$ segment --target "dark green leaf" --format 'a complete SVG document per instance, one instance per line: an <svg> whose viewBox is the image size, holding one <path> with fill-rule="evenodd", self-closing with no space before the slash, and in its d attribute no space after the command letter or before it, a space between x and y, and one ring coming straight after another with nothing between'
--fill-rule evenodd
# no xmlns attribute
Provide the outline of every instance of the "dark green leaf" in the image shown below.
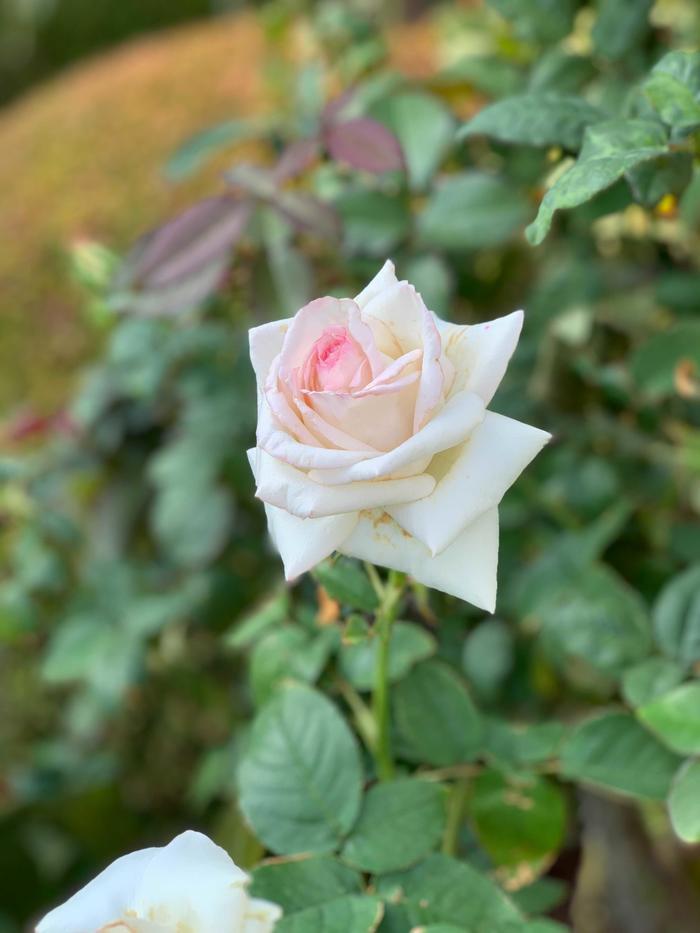
<svg viewBox="0 0 700 933"><path fill-rule="evenodd" d="M566 94L578 92L581 87L594 77L596 70L590 58L569 54L557 46L550 49L535 62L530 74L529 85L530 91L555 91L560 94Z"/></svg>
<svg viewBox="0 0 700 933"><path fill-rule="evenodd" d="M363 871L378 874L407 868L428 854L438 843L444 830L445 814L445 793L442 785L409 778L404 778L378 784L371 788L365 797L358 821L346 841L341 853L342 858L351 865Z"/></svg>
<svg viewBox="0 0 700 933"><path fill-rule="evenodd" d="M652 657L626 670L623 677L622 686L622 692L625 699L632 707L641 706L677 686L683 679L684 673L682 668L672 660L656 657Z"/></svg>
<svg viewBox="0 0 700 933"><path fill-rule="evenodd" d="M502 179L475 170L450 176L439 183L430 197L418 222L419 235L423 243L432 247L448 250L465 251L500 245L511 239L518 233L530 214L530 207L522 194Z"/></svg>
<svg viewBox="0 0 700 933"><path fill-rule="evenodd" d="M551 91L521 94L501 100L486 107L462 127L458 135L459 140L476 135L485 135L501 141L540 147L558 145L570 150L579 151L586 127L603 119L602 111L578 97L561 95Z"/></svg>
<svg viewBox="0 0 700 933"><path fill-rule="evenodd" d="M391 902L404 907L412 924L446 923L465 928L472 933L501 933L520 921L518 910L494 883L471 866L444 855L434 854L414 868L402 873L381 878L378 891Z"/></svg>
<svg viewBox="0 0 700 933"><path fill-rule="evenodd" d="M250 659L250 678L253 695L256 705L262 705L271 695L277 685L285 678L298 679L312 684L317 680L337 642L338 631L332 628L312 634L297 626L286 625L269 632L256 644Z"/></svg>
<svg viewBox="0 0 700 933"><path fill-rule="evenodd" d="M645 605L637 593L605 565L593 565L582 571L574 580L553 591L540 608L541 632L542 643L553 658L564 663L570 658L581 658L603 673L615 675L620 674L629 665L644 658L651 648L651 630Z"/></svg>
<svg viewBox="0 0 700 933"><path fill-rule="evenodd" d="M344 192L334 203L343 223L344 245L349 253L376 256L383 256L393 250L398 243L405 238L410 228L411 218L407 205L398 197L373 190L356 189Z"/></svg>
<svg viewBox="0 0 700 933"><path fill-rule="evenodd" d="M655 0L600 0L598 7L598 15L593 26L592 37L596 52L606 58L616 61L621 59L642 42L649 27L647 18Z"/></svg>
<svg viewBox="0 0 700 933"><path fill-rule="evenodd" d="M493 55L469 55L459 59L435 77L433 85L438 88L459 86L466 84L492 97L497 98L516 93L523 83L523 69L515 63Z"/></svg>
<svg viewBox="0 0 700 933"><path fill-rule="evenodd" d="M368 896L348 895L283 917L275 926L275 933L375 933L383 913L383 905L378 898Z"/></svg>
<svg viewBox="0 0 700 933"><path fill-rule="evenodd" d="M655 207L662 198L670 194L678 195L682 193L691 181L693 168L693 158L690 153L674 152L646 162L630 170L626 176L636 201L647 207Z"/></svg>
<svg viewBox="0 0 700 933"><path fill-rule="evenodd" d="M405 91L381 99L371 107L371 115L391 129L400 142L407 166L410 186L417 189L423 189L432 178L453 138L454 128L452 116L440 100L422 92Z"/></svg>
<svg viewBox="0 0 700 933"><path fill-rule="evenodd" d="M286 589L266 601L251 613L240 620L225 637L224 642L227 646L235 650L244 648L254 643L268 630L284 623L288 616L289 610L289 595Z"/></svg>
<svg viewBox="0 0 700 933"><path fill-rule="evenodd" d="M556 42L568 34L573 27L577 5L576 0L488 0L488 4L513 23L517 35L527 41L550 43Z"/></svg>
<svg viewBox="0 0 700 933"><path fill-rule="evenodd" d="M643 86L645 94L664 122L675 129L682 130L692 129L700 125L700 53L687 51L673 51L664 56L652 70L651 74Z"/></svg>
<svg viewBox="0 0 700 933"><path fill-rule="evenodd" d="M302 851L328 853L337 847L354 823L360 807L362 775L358 748L355 739L334 705L321 694L305 686L290 685L279 690L254 721L246 753L239 770L240 803L242 811L260 839L275 853L286 854Z"/></svg>
<svg viewBox="0 0 700 933"><path fill-rule="evenodd" d="M679 771L674 780L669 797L668 803L671 820L674 829L677 834L684 842L694 844L700 842L700 761L688 761Z"/></svg>
<svg viewBox="0 0 700 933"><path fill-rule="evenodd" d="M443 318L450 319L451 303L455 286L454 277L451 270L444 259L439 256L421 252L402 265L402 271L408 281L412 283L416 289L420 293L428 308Z"/></svg>
<svg viewBox="0 0 700 933"><path fill-rule="evenodd" d="M683 665L690 665L700 660L700 565L695 565L675 577L664 587L653 608L653 622L655 638L660 648L669 656Z"/></svg>
<svg viewBox="0 0 700 933"><path fill-rule="evenodd" d="M517 726L492 717L485 720L484 741L484 754L501 768L518 771L524 766L542 763L557 756L559 748L566 733L565 723L554 721Z"/></svg>
<svg viewBox="0 0 700 933"><path fill-rule="evenodd" d="M567 810L564 795L557 785L546 778L534 775L522 774L517 777L507 777L494 770L485 770L474 781L468 809L476 834L485 850L498 865L514 867L523 862L535 862L559 849L563 842L566 830Z"/></svg>
<svg viewBox="0 0 700 933"><path fill-rule="evenodd" d="M541 242L547 234L555 211L578 206L588 201L597 193L609 187L631 169L644 162L658 157L668 152L668 142L662 125L649 120L635 119L631 120L608 120L588 127L585 132L582 150L576 163L560 177L546 193L535 220L526 230L529 240L535 245Z"/></svg>
<svg viewBox="0 0 700 933"><path fill-rule="evenodd" d="M661 744L629 714L615 711L606 711L580 723L565 740L561 749L561 772L570 779L614 790L629 796L660 800L665 799L680 759Z"/></svg>
<svg viewBox="0 0 700 933"><path fill-rule="evenodd" d="M696 755L700 753L700 683L685 683L666 693L657 697L637 710L637 716L671 749L682 754Z"/></svg>
<svg viewBox="0 0 700 933"><path fill-rule="evenodd" d="M512 668L514 661L514 640L511 630L507 624L497 619L493 619L482 623L470 632L464 643L462 662L465 674L478 696L488 700L496 696L500 687Z"/></svg>
<svg viewBox="0 0 700 933"><path fill-rule="evenodd" d="M279 905L287 915L349 894L360 894L362 887L362 880L359 874L336 859L328 856L297 856L289 859L277 859L264 862L253 870L250 893L257 898L268 900Z"/></svg>
<svg viewBox="0 0 700 933"><path fill-rule="evenodd" d="M417 760L440 766L470 761L478 754L482 743L482 723L464 684L457 674L441 662L427 661L419 664L394 688L394 711L399 731Z"/></svg>

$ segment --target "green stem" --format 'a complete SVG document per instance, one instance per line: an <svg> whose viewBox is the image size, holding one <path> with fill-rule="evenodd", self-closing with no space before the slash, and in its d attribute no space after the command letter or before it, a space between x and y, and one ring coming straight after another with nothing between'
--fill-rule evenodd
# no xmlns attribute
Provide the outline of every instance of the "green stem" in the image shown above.
<svg viewBox="0 0 700 933"><path fill-rule="evenodd" d="M468 780L458 780L452 786L448 802L446 823L443 837L442 848L442 853L453 856L457 854L459 841L459 832L461 827L463 814L468 795L469 785Z"/></svg>
<svg viewBox="0 0 700 933"><path fill-rule="evenodd" d="M375 629L378 646L372 707L376 726L375 760L379 779L383 781L391 779L395 773L391 747L390 726L389 674L389 660L392 629L397 616L405 579L403 574L391 570L386 586L383 591L383 598L375 614Z"/></svg>

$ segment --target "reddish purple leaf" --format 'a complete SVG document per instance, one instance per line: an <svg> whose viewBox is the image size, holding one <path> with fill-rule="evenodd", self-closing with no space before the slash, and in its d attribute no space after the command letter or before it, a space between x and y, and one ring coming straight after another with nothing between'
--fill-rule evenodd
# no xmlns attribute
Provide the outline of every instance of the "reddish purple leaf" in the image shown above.
<svg viewBox="0 0 700 933"><path fill-rule="evenodd" d="M275 180L280 183L296 177L312 165L318 157L319 151L319 140L316 137L295 141L284 149L272 173Z"/></svg>
<svg viewBox="0 0 700 933"><path fill-rule="evenodd" d="M360 117L342 122L329 124L325 128L325 143L331 157L356 169L378 174L382 172L405 169L405 163L402 148L396 136L382 124L370 118Z"/></svg>
<svg viewBox="0 0 700 933"><path fill-rule="evenodd" d="M231 251L244 232L252 211L250 199L224 195L206 199L194 205L167 223L142 237L134 246L118 271L111 285L110 303L113 309L147 315L175 314L196 307L217 290L230 260Z"/></svg>
<svg viewBox="0 0 700 933"><path fill-rule="evenodd" d="M172 284L197 272L230 251L243 233L251 212L250 203L230 196L219 196L206 199L189 208L177 217L143 237L139 242L128 259L124 271L131 287L157 288Z"/></svg>

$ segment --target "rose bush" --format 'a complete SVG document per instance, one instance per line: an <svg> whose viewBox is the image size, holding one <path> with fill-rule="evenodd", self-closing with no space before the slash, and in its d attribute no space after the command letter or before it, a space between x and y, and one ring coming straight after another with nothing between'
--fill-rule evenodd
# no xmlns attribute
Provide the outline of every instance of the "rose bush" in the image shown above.
<svg viewBox="0 0 700 933"><path fill-rule="evenodd" d="M451 324L436 318L410 283L398 280L389 260L355 300L324 297L305 305L292 319L272 322L250 330L250 349L257 380L259 401L257 447L249 452L259 498L265 503L271 535L283 559L287 579L295 578L335 551L412 574L417 580L493 612L495 604L498 549L498 505L504 493L550 438L546 432L487 410L518 341L523 321L522 311L477 326Z"/></svg>
<svg viewBox="0 0 700 933"><path fill-rule="evenodd" d="M186 930L192 933L220 933L224 929L230 933L270 933L282 912L275 904L250 897L247 892L249 876L237 867L226 852L201 833L188 831L179 835L166 846L139 850L119 858L66 902L49 913L36 927L37 933L94 933L105 930L121 933L174 933Z"/></svg>

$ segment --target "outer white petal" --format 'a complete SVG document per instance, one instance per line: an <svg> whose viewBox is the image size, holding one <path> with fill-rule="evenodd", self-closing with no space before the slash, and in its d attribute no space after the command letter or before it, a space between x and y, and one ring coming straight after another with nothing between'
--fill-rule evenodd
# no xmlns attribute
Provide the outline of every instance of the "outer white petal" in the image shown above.
<svg viewBox="0 0 700 933"><path fill-rule="evenodd" d="M506 491L552 436L546 432L498 414L487 412L485 418L465 443L434 458L427 470L438 480L432 495L417 501L392 507L387 510L401 526L424 543L434 555L442 552L458 535L482 513L497 506Z"/></svg>
<svg viewBox="0 0 700 933"><path fill-rule="evenodd" d="M178 836L167 846L159 850L145 866L131 907L137 917L177 929L179 925L186 929L188 925L199 933L221 933L222 929L241 930L248 902L246 887L250 877L234 864L228 853L201 833L187 831Z"/></svg>
<svg viewBox="0 0 700 933"><path fill-rule="evenodd" d="M381 269L364 289L354 299L357 305L363 310L369 301L382 291L389 288L397 283L394 264L388 259Z"/></svg>
<svg viewBox="0 0 700 933"><path fill-rule="evenodd" d="M282 910L278 905L259 899L254 898L250 900L243 927L241 933L271 933L275 924L282 916Z"/></svg>
<svg viewBox="0 0 700 933"><path fill-rule="evenodd" d="M414 463L424 463L426 458L431 458L436 454L463 442L483 419L485 414L483 402L475 393L461 392L451 397L427 425L399 446L384 454L364 459L354 464L339 469L329 468L311 463L310 479L332 485L370 480L393 475ZM424 472L423 466L413 472Z"/></svg>
<svg viewBox="0 0 700 933"><path fill-rule="evenodd" d="M507 366L519 339L523 321L523 311L517 311L498 319L481 324L461 326L440 321L440 327L444 352L455 368L454 390L466 389L480 394L486 406L490 402L505 373Z"/></svg>
<svg viewBox="0 0 700 933"><path fill-rule="evenodd" d="M402 528L385 512L378 511L362 514L356 529L339 550L346 554L379 565L405 572L421 583L462 599L492 613L495 608L497 583L498 541L498 509L491 509L466 528L452 544L438 556L432 556L426 547Z"/></svg>
<svg viewBox="0 0 700 933"><path fill-rule="evenodd" d="M282 319L264 324L249 330L249 341L250 357L259 387L263 386L272 363L281 351L285 336L290 324L289 320Z"/></svg>
<svg viewBox="0 0 700 933"><path fill-rule="evenodd" d="M373 481L332 486L323 485L310 480L306 474L270 456L264 452L260 452L257 461L257 497L268 504L284 510L302 519L323 517L392 505L403 502L411 502L429 495L435 488L435 478L426 474L400 479ZM248 456L253 456L256 451L250 451Z"/></svg>
<svg viewBox="0 0 700 933"><path fill-rule="evenodd" d="M279 508L265 504L265 508L270 535L283 561L286 580L292 580L310 569L340 547L357 525L358 513L349 513L317 518L301 519ZM248 450L248 458L257 480L260 470L259 465L264 452L257 450Z"/></svg>
<svg viewBox="0 0 700 933"><path fill-rule="evenodd" d="M62 905L56 908L46 915L36 928L36 933L93 933L106 925L119 920L132 905L136 890L146 867L160 850L155 847L134 852L119 858Z"/></svg>

